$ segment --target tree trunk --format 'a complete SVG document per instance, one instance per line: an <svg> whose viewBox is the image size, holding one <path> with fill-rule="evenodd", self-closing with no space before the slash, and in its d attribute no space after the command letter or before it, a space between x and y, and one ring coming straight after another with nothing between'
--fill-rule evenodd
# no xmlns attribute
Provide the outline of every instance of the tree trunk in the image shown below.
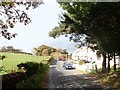
<svg viewBox="0 0 120 90"><path fill-rule="evenodd" d="M110 72L110 54L108 52L108 72Z"/></svg>
<svg viewBox="0 0 120 90"><path fill-rule="evenodd" d="M98 72L97 64L95 64L95 71Z"/></svg>
<svg viewBox="0 0 120 90"><path fill-rule="evenodd" d="M114 61L114 71L116 71L116 63L115 52L113 57Z"/></svg>
<svg viewBox="0 0 120 90"><path fill-rule="evenodd" d="M118 66L120 69L120 54L119 57L118 62Z"/></svg>
<svg viewBox="0 0 120 90"><path fill-rule="evenodd" d="M102 56L103 54L103 58L102 67L102 71L105 72L106 70L106 54L103 53Z"/></svg>

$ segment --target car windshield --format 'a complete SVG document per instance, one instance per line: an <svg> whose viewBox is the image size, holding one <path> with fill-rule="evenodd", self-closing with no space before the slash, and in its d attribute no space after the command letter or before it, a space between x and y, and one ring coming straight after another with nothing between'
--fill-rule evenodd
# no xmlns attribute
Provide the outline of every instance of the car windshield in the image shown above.
<svg viewBox="0 0 120 90"><path fill-rule="evenodd" d="M68 65L72 65L72 63L65 63Z"/></svg>

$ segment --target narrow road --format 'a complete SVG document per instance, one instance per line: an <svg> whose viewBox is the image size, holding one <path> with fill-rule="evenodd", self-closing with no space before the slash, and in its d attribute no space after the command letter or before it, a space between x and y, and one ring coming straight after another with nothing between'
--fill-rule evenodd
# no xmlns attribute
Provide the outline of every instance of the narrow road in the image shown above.
<svg viewBox="0 0 120 90"><path fill-rule="evenodd" d="M116 90L114 89L110 89L110 87L109 86L105 86L100 83L100 81L90 76L91 75L84 74L77 70L76 69L72 70L66 70L62 67L63 61L52 60L51 62L49 76L49 88L50 90L54 90L60 88L69 89L73 90L74 89L78 90L76 89L83 90Z"/></svg>

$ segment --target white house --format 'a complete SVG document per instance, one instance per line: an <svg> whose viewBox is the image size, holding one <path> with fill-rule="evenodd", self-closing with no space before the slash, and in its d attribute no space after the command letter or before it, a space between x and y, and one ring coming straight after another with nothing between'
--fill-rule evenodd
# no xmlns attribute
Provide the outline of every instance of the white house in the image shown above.
<svg viewBox="0 0 120 90"><path fill-rule="evenodd" d="M92 62L98 60L96 53L96 51L94 51L91 49L85 46L83 47L82 47L76 50L72 55L72 59L76 61L83 60Z"/></svg>
<svg viewBox="0 0 120 90"><path fill-rule="evenodd" d="M72 54L72 60L77 63L79 63L79 60L83 60L92 62L96 61L95 62L94 64L91 63L90 65L89 63L85 65L81 65L79 66L81 70L82 66L83 66L84 70L86 66L86 70L90 69L89 70L93 68L93 65L97 65L97 68L102 68L103 57L102 56L98 58L96 52L95 50L95 52L91 49L87 47L83 46L85 47L82 47L78 49L73 53ZM116 65L117 63L119 68L120 66L120 56L116 56ZM111 68L114 64L114 62L113 58L110 62L110 63ZM106 66L108 65L107 62L108 64L108 59L106 59Z"/></svg>
<svg viewBox="0 0 120 90"><path fill-rule="evenodd" d="M83 69L81 70L86 71L88 72L93 69L95 69L95 65L97 65L97 68L102 68L102 60L103 60L102 56L98 58L95 50L94 52L92 49L85 46L83 47L82 47L78 49L73 53L72 54L72 58L73 62L77 63L74 65L76 65L76 69L81 69L79 70ZM79 65L79 61L82 60L83 60L91 62L91 63L87 63L82 65ZM92 64L93 61L94 62L95 60L95 63Z"/></svg>

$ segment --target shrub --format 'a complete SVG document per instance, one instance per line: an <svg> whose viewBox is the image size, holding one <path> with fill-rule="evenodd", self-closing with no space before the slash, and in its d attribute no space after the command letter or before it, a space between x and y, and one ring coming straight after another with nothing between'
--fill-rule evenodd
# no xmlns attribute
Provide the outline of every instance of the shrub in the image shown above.
<svg viewBox="0 0 120 90"><path fill-rule="evenodd" d="M24 68L27 74L27 76L30 76L35 73L39 71L40 68L39 68L41 64L40 64L36 62L24 62L26 63L21 63L17 65L18 69L20 69Z"/></svg>
<svg viewBox="0 0 120 90"><path fill-rule="evenodd" d="M85 61L84 60L80 60L79 63L80 65L85 64Z"/></svg>
<svg viewBox="0 0 120 90"><path fill-rule="evenodd" d="M16 83L22 82L21 81L26 79L26 74L21 72L17 72L15 73L14 73L2 75L2 88L3 90L7 88L16 88Z"/></svg>
<svg viewBox="0 0 120 90"><path fill-rule="evenodd" d="M40 72L38 72L30 77L31 78L27 78L27 79L22 81L22 82L17 83L16 87L18 88L16 89L24 88L22 89L26 88L30 88L32 89L39 88L37 89L44 88L43 85L44 87L44 82L43 81L45 76L46 78L47 73L49 69L49 65L47 64L42 64L42 67Z"/></svg>
<svg viewBox="0 0 120 90"><path fill-rule="evenodd" d="M1 55L3 56L0 56L0 60L2 60L7 57L5 55Z"/></svg>

